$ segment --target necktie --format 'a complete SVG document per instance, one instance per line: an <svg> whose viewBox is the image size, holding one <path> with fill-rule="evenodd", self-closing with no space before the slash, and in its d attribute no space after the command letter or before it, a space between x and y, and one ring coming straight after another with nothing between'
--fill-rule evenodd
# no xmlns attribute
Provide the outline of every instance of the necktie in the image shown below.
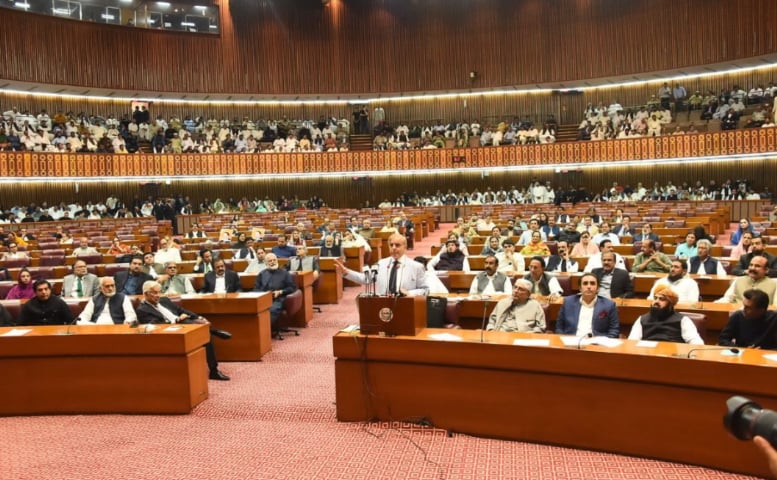
<svg viewBox="0 0 777 480"><path fill-rule="evenodd" d="M564 272L568 271L567 270L566 261L565 259L562 259L561 267L561 271Z"/></svg>
<svg viewBox="0 0 777 480"><path fill-rule="evenodd" d="M83 290L82 279L83 278L79 277L77 279L77 286L76 290L78 298L83 296Z"/></svg>
<svg viewBox="0 0 777 480"><path fill-rule="evenodd" d="M389 293L394 294L398 293L397 290L397 272L399 268L399 264L398 260L394 260L391 270L389 280Z"/></svg>
<svg viewBox="0 0 777 480"><path fill-rule="evenodd" d="M303 270L302 259L298 259L298 266L297 271L301 271Z"/></svg>

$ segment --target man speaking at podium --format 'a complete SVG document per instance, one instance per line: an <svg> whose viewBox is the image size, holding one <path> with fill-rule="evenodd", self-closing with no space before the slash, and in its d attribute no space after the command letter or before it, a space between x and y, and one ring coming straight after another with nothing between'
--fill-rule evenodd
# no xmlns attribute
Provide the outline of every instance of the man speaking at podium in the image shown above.
<svg viewBox="0 0 777 480"><path fill-rule="evenodd" d="M388 237L390 257L382 259L377 263L377 271L376 290L377 295L387 295L410 296L426 295L428 288L425 278L425 268L420 263L416 262L405 255L407 248L407 240L402 234L395 234ZM369 275L348 269L338 258L335 262L337 272L345 278L356 283L366 284L370 283Z"/></svg>

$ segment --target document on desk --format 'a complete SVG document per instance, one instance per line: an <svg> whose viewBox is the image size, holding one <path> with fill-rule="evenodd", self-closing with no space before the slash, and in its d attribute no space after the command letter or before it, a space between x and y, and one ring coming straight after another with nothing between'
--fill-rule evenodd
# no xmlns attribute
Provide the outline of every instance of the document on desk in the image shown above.
<svg viewBox="0 0 777 480"><path fill-rule="evenodd" d="M532 346L545 347L550 346L550 339L534 339L520 338L514 340L513 345L520 346Z"/></svg>
<svg viewBox="0 0 777 480"><path fill-rule="evenodd" d="M589 345L598 345L610 348L616 347L622 344L622 340L601 336L589 338L585 337L563 336L559 338L565 346L571 347L575 347Z"/></svg>
<svg viewBox="0 0 777 480"><path fill-rule="evenodd" d="M171 327L167 327L164 331L169 332L173 332L182 330L182 327L180 326L169 326Z"/></svg>
<svg viewBox="0 0 777 480"><path fill-rule="evenodd" d="M656 341L641 340L637 342L635 346L638 348L655 348L658 346L658 342Z"/></svg>
<svg viewBox="0 0 777 480"><path fill-rule="evenodd" d="M32 331L31 329L17 329L15 328L1 335L2 336L15 337L19 336L23 336L28 333Z"/></svg>
<svg viewBox="0 0 777 480"><path fill-rule="evenodd" d="M456 335L448 333L441 333L437 334L433 334L429 335L429 338L437 340L448 341L462 341L462 338Z"/></svg>
<svg viewBox="0 0 777 480"><path fill-rule="evenodd" d="M763 357L764 358L771 361L776 361L777 363L777 354L764 354Z"/></svg>

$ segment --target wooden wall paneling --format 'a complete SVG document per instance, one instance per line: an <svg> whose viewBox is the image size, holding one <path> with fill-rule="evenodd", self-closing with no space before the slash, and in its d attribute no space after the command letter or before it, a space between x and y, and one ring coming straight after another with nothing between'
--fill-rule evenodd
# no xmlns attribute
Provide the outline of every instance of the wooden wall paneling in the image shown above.
<svg viewBox="0 0 777 480"><path fill-rule="evenodd" d="M556 3L539 0L483 0L476 5L466 2L414 2L340 1L323 8L311 0L287 0L283 2L221 2L221 35L198 35L78 22L4 9L0 19L0 37L5 49L0 55L0 78L60 85L198 93L219 92L274 95L430 91L557 82L673 69L750 57L777 52L777 40L771 32L773 4L770 0L731 2L724 0L630 0L568 0ZM113 54L84 53L73 45L89 45L108 52L121 52L122 62L116 62ZM477 71L479 76L471 82L468 72ZM655 21L657 11L668 21Z"/></svg>

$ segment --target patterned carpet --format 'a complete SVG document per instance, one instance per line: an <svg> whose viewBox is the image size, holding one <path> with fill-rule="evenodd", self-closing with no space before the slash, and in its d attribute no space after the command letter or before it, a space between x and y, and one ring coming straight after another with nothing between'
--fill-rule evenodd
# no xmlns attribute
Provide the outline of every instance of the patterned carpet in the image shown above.
<svg viewBox="0 0 777 480"><path fill-rule="evenodd" d="M0 418L0 480L97 480L116 479L149 480L247 479L460 480L503 479L738 479L751 478L707 469L657 461L532 444L476 438L460 434L448 437L443 430L400 424L345 424L335 421L334 374L331 337L341 327L357 321L353 300L359 289L349 287L340 305L326 305L301 336L273 342L273 350L260 363L224 363L221 368L234 379L229 382L210 382L210 398L188 416L123 416L119 415ZM417 245L414 254L428 253L431 240Z"/></svg>

